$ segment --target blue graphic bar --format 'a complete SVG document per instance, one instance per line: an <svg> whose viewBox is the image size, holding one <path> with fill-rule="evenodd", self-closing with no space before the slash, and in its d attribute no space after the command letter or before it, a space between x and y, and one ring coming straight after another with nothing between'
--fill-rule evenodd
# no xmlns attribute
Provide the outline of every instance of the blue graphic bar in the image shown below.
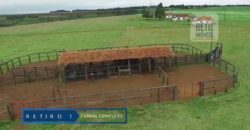
<svg viewBox="0 0 250 130"><path fill-rule="evenodd" d="M22 110L22 123L25 124L127 124L128 120L128 115L127 108L82 108L78 109L68 108L25 108L23 109ZM102 121L106 119L112 119L112 121L106 120L108 121ZM119 112L120 113L115 113L115 112ZM101 121L99 120L102 119Z"/></svg>

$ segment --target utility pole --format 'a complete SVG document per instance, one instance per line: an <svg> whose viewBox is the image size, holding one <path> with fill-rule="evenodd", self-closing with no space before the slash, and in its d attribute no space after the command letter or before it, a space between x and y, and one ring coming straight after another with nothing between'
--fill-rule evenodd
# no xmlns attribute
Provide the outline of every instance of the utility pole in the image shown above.
<svg viewBox="0 0 250 130"><path fill-rule="evenodd" d="M224 7L224 25L226 21L226 14L225 5Z"/></svg>
<svg viewBox="0 0 250 130"><path fill-rule="evenodd" d="M150 3L149 8L150 14L154 19L154 14L155 16L152 6L152 2L153 1L149 0Z"/></svg>

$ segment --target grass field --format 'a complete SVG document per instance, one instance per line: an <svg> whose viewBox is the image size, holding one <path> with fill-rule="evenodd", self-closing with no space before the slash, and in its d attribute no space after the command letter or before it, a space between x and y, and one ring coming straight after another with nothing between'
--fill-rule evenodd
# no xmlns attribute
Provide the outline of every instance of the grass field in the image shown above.
<svg viewBox="0 0 250 130"><path fill-rule="evenodd" d="M210 8L202 10L180 10L175 12L194 12L211 11L218 14L220 18L219 37L219 42L224 43L224 50L223 58L233 63L239 67L240 71L240 83L237 88L226 94L221 94L214 96L209 96L195 99L191 101L180 101L172 103L158 104L134 107L129 108L128 125L28 125L24 126L18 121L4 121L0 123L0 129L34 129L38 130L55 129L59 130L76 129L159 129L184 129L193 130L197 129L220 130L246 130L250 129L250 69L250 7L227 7L225 14L223 8ZM97 48L111 46L121 46L126 45L131 46L145 44L183 43L190 44L206 50L210 49L210 43L191 43L189 36L189 22L178 22L151 20L142 19L140 15L132 15L130 16L122 16L76 20L65 21L46 23L9 27L0 28L0 58L6 59L28 53L62 49L80 49Z"/></svg>

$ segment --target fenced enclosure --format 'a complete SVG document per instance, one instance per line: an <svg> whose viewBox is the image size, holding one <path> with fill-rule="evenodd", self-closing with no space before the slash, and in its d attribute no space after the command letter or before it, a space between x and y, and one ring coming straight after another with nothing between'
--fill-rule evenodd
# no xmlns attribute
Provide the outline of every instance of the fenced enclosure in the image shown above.
<svg viewBox="0 0 250 130"><path fill-rule="evenodd" d="M205 95L212 94L210 93L216 94L220 92L227 92L230 88L234 88L236 84L238 81L238 71L236 67L232 64L222 59L221 60L212 62L210 65L214 67L227 74L230 77L226 78L218 79L214 80L202 81L201 84L201 88L203 93L200 95Z"/></svg>
<svg viewBox="0 0 250 130"><path fill-rule="evenodd" d="M32 108L67 107L121 107L168 101L183 100L201 96L223 92L227 92L229 89L234 87L237 82L238 74L237 68L232 64L222 59L214 61L209 61L209 55L203 51L190 45L182 44L169 44L168 46L175 52L182 52L175 56L161 57L155 59L151 58L150 60L151 66L147 65L148 59L146 61L140 60L138 62L134 62L130 65L120 65L104 63L100 66L96 65L92 65L92 67L84 66L75 66L71 67L55 65L54 66L32 67L23 67L23 65L44 61L57 61L61 51L55 51L32 54L15 58L2 63L0 63L0 85L15 84L25 82L32 82L38 80L49 79L53 79L56 81L52 90L52 98L43 99L11 102L6 109L2 110L0 108L0 118L8 118L15 119L20 117L20 112L21 108L28 107ZM113 76L120 76L126 72L130 75L133 74L156 73L160 79L163 86L151 88L137 89L126 91L103 93L87 95L81 95L77 94L72 90L62 88L57 80L59 77L61 81L71 81L72 73L78 68L73 79L93 80L103 78L109 78ZM169 81L170 76L168 72L180 66L189 65L191 64L207 64L225 73L228 77L214 80L191 82L193 83L179 84L170 84ZM101 48L104 49L111 49L109 48Z"/></svg>
<svg viewBox="0 0 250 130"><path fill-rule="evenodd" d="M59 66L55 66L37 67L24 67L13 69L11 69L9 73L4 75L0 75L0 86L3 85L7 85L12 84L16 85L18 83L30 82L38 80L42 80L46 79L55 78L59 77L62 72L63 69L62 66L57 65Z"/></svg>
<svg viewBox="0 0 250 130"><path fill-rule="evenodd" d="M18 102L12 102L10 105L10 110L12 114L12 119L16 119L20 118L21 114L21 108L59 108L57 107L63 108L68 107L75 108L79 108L83 107L88 108L95 108L102 107L100 108L113 107L124 107L136 105L140 105L152 103L156 103L171 101L176 100L176 87L174 86L160 86L162 87L157 87L142 89L133 90L116 92L109 93L105 93L90 95L75 96L61 97L62 96L48 99Z"/></svg>

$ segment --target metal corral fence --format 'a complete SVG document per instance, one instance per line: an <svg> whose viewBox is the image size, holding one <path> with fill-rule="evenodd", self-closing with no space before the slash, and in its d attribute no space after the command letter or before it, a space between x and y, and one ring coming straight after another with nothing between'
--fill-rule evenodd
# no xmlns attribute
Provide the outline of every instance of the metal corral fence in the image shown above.
<svg viewBox="0 0 250 130"><path fill-rule="evenodd" d="M152 88L134 90L126 91L115 92L105 93L90 95L74 96L74 92L57 88L53 92L54 98L39 100L34 100L17 102L13 102L8 106L10 115L11 119L20 118L20 114L21 108L27 107L34 108L38 108L69 107L73 108L84 107L120 107L136 105L141 105L149 103L163 102L166 101L183 100L206 95L212 94L216 94L220 92L227 92L229 89L234 87L237 81L237 71L233 65L223 60L219 62L215 62L211 64L223 70L229 74L234 74L230 75L226 78L216 80L204 81L200 81L193 83L184 84L178 85L171 85ZM163 83L167 81L168 76L163 69L159 67L158 72L159 76L163 79Z"/></svg>
<svg viewBox="0 0 250 130"><path fill-rule="evenodd" d="M75 108L97 108L102 107L100 108L113 107L125 107L135 105L140 105L159 102L157 103L176 100L176 87L174 86L162 86L160 87L149 88L143 89L133 90L116 92L106 93L96 94L92 95L76 96L71 96L63 97L63 94L59 97L51 98L52 99L35 100L19 102L14 102L10 103L9 107L11 112L11 119L16 119L21 117L21 109L24 108L58 108L58 107L62 108L66 107Z"/></svg>
<svg viewBox="0 0 250 130"><path fill-rule="evenodd" d="M216 94L220 92L227 92L230 88L234 88L236 84L238 81L238 69L232 64L226 61L221 59L222 60L212 62L210 65L214 67L227 74L228 76L228 77L220 79L215 80L203 81L201 83L202 94L200 95L205 95L213 93L214 94Z"/></svg>
<svg viewBox="0 0 250 130"><path fill-rule="evenodd" d="M60 51L51 51L38 53L34 53L18 57L9 60L3 61L2 61L3 63L0 62L0 75L5 73L11 70L12 69L19 67L23 65L37 62L46 61L53 61L58 60L59 56L61 52L64 52L64 50ZM156 45L139 45L139 47L156 46L169 46L175 52L183 52L187 54L193 54L191 55L197 54L195 55L201 54L205 54L205 52L197 48L190 45L184 44L160 44ZM98 50L112 49L112 47L109 47L105 48L87 49L83 49L79 51ZM128 48L128 46L122 46L118 48ZM119 47L114 47L117 48Z"/></svg>
<svg viewBox="0 0 250 130"><path fill-rule="evenodd" d="M97 79L102 78L108 78L112 76L120 74L119 69L120 68L126 68L129 66L122 66L112 65L99 67L83 68L75 68L73 67L69 69L63 71L64 66L56 65L55 66L33 67L21 67L14 69L12 69L8 72L3 75L0 75L0 86L6 85L10 84L15 85L18 83L27 82L31 82L37 80L54 78L58 78L64 72L66 74L70 71L77 70L77 73L81 73L74 76L74 79L80 79L93 78ZM183 65L194 64L206 63L207 59L207 56L203 54L198 54L196 55L188 55L168 57L159 62L156 63L156 66L161 66L162 68L161 72L162 71L167 68L175 67ZM140 63L136 64L130 65L131 69L131 74L143 73L147 66ZM93 75L92 74L91 72L95 70L97 70L101 73L97 73ZM70 79L70 76L66 75L62 76L66 79ZM155 67L155 72L159 72L159 68Z"/></svg>

